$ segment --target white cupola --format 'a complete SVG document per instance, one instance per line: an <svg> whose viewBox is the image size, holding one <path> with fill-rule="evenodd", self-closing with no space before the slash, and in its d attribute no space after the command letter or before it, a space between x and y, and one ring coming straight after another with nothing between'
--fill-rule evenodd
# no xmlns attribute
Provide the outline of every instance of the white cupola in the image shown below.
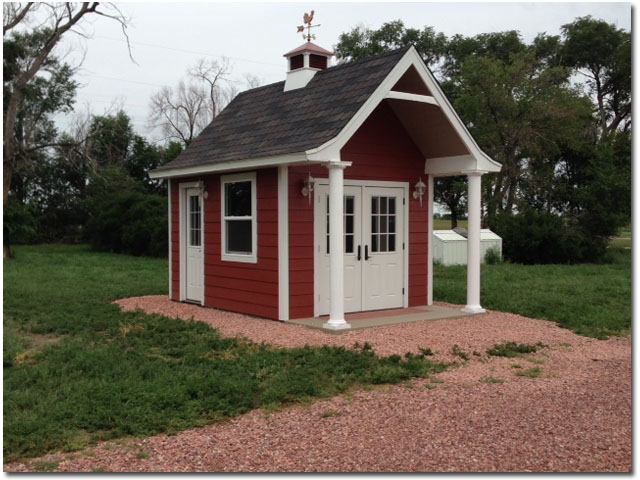
<svg viewBox="0 0 640 480"><path fill-rule="evenodd" d="M330 59L335 54L307 40L306 43L284 55L287 58L288 68L284 89L285 93L287 91L305 87L308 83L318 71L326 69L330 66Z"/></svg>

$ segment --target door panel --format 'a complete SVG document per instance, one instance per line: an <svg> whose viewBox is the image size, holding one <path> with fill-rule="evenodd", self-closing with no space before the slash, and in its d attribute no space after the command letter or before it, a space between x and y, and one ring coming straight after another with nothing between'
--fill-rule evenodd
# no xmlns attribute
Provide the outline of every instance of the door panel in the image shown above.
<svg viewBox="0 0 640 480"><path fill-rule="evenodd" d="M392 308L399 308L403 306L403 283L404 272L403 265L404 221L403 188L375 187L365 187L363 198L363 243L368 246L369 254L368 259L363 261L363 310L372 310Z"/></svg>
<svg viewBox="0 0 640 480"><path fill-rule="evenodd" d="M196 188L190 188L185 190L186 212L185 232L186 246L186 299L192 301L203 302L204 298L203 277L203 263L204 258L203 254L202 203L200 195L200 190Z"/></svg>
<svg viewBox="0 0 640 480"><path fill-rule="evenodd" d="M362 271L360 262L357 257L358 247L361 243L361 187L344 186L344 193L344 276L345 312L362 311L361 294ZM318 280L316 290L318 297L319 315L329 314L330 308L330 274L328 186L321 185L316 188L315 199L315 217L321 227L316 229L316 253L319 257L318 265L319 269Z"/></svg>

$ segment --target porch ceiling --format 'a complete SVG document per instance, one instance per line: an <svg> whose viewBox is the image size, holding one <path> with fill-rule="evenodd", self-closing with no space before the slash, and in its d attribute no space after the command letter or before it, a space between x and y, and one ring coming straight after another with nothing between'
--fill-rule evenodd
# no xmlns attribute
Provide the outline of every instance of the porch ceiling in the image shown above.
<svg viewBox="0 0 640 480"><path fill-rule="evenodd" d="M425 103L393 99L387 99L387 101L411 138L425 158L434 158L471 155L464 143L453 127L440 106Z"/></svg>

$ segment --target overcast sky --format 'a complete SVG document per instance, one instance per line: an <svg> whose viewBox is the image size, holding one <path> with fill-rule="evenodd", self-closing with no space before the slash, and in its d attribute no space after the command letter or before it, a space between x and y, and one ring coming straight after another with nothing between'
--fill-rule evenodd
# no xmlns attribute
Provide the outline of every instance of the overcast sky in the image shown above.
<svg viewBox="0 0 640 480"><path fill-rule="evenodd" d="M88 29L93 35L89 40L69 39L74 47L67 59L71 63L81 58L80 46L84 46L85 56L78 78L82 85L77 95L77 109L83 108L89 102L94 113L100 113L116 100L122 102L124 109L132 118L138 133L152 136L147 122L149 97L163 85L174 86L199 59L228 56L233 64L233 75L239 83L246 72L255 75L265 84L285 79L286 66L283 54L303 43L301 35L296 33L296 26L301 24L303 12L315 10L314 23L320 23L315 43L330 49L337 43L339 35L360 24L374 29L391 20L400 19L409 27L431 26L449 36L456 34L469 35L515 29L520 31L525 41L530 41L540 32L558 34L561 26L579 16L591 15L627 30L631 30L631 5L627 3L328 3L312 2L307 4L293 3L170 3L120 4L120 9L132 19L128 31L136 64L130 61L122 32L116 24L104 18L96 18Z"/></svg>

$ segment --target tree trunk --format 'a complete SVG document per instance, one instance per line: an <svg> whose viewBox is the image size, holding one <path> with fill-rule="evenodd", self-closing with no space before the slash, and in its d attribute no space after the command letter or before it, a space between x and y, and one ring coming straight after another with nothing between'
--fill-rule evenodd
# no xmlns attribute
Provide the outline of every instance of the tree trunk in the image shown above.
<svg viewBox="0 0 640 480"><path fill-rule="evenodd" d="M13 171L11 164L5 160L3 163L3 209L6 211L8 201L8 197ZM3 259L11 258L11 252L8 238L5 235L3 246Z"/></svg>
<svg viewBox="0 0 640 480"><path fill-rule="evenodd" d="M451 229L453 229L457 228L458 224L458 212L456 207L458 207L455 205L449 205L449 206L451 213Z"/></svg>

